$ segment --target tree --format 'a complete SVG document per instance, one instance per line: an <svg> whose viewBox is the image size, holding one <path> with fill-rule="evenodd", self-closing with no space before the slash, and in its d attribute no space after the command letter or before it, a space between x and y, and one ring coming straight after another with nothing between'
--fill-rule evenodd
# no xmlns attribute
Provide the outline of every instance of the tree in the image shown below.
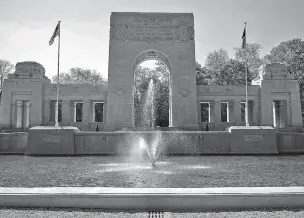
<svg viewBox="0 0 304 218"><path fill-rule="evenodd" d="M199 85L208 85L212 79L212 77L209 70L208 71L207 67L202 67L197 61L196 64L196 84Z"/></svg>
<svg viewBox="0 0 304 218"><path fill-rule="evenodd" d="M300 89L300 94L302 109L302 119L304 124L304 110L303 112L304 106L304 42L301 38L296 38L291 40L281 42L280 44L272 49L269 54L265 56L265 60L267 63L278 62L282 63L286 65L287 65L289 73L290 73L294 74L296 79L298 80Z"/></svg>
<svg viewBox="0 0 304 218"><path fill-rule="evenodd" d="M245 50L240 47L235 47L233 48L235 52L235 59L240 62L245 63L246 59L249 71L252 73L253 78L256 78L257 74L258 76L260 66L263 64L263 60L260 57L260 52L262 48L262 46L256 43L252 44L248 43L247 42Z"/></svg>
<svg viewBox="0 0 304 218"><path fill-rule="evenodd" d="M102 76L102 75L95 70L85 69L77 67L75 68L71 68L69 73L60 73L59 77L60 81L58 81L62 84L85 84L102 85L107 84L107 82ZM54 83L57 83L57 75L52 78L52 79Z"/></svg>
<svg viewBox="0 0 304 218"><path fill-rule="evenodd" d="M226 63L220 71L219 76L215 82L215 84L220 85L244 85L246 84L246 80L245 65L237 60L232 59ZM247 80L248 86L254 78L254 76L252 73L250 69L248 69L247 74Z"/></svg>
<svg viewBox="0 0 304 218"><path fill-rule="evenodd" d="M10 61L0 59L0 90L1 90L0 92L2 92L2 87L4 80L5 79L6 79L8 74L13 71L14 67L14 65L9 62Z"/></svg>
<svg viewBox="0 0 304 218"><path fill-rule="evenodd" d="M216 71L220 70L225 63L229 60L228 52L225 50L221 48L222 49L215 50L209 53L207 56L205 65L207 68L208 69L212 71Z"/></svg>
<svg viewBox="0 0 304 218"><path fill-rule="evenodd" d="M270 52L270 54L265 56L265 59L267 63L275 62L279 62L284 64L288 66L288 71L291 73L295 74L295 78L299 78L304 70L304 42L301 38L296 38L291 40L281 42L278 46L274 47Z"/></svg>

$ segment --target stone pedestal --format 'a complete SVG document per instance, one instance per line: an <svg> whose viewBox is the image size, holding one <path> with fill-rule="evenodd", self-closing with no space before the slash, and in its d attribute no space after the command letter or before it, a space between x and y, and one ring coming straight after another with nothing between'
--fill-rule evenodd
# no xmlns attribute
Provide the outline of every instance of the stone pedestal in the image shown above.
<svg viewBox="0 0 304 218"><path fill-rule="evenodd" d="M276 141L276 132L274 128L269 126L233 126L228 129L231 134L230 153L245 154L251 153L254 154L274 154L278 153Z"/></svg>
<svg viewBox="0 0 304 218"><path fill-rule="evenodd" d="M28 140L26 155L75 155L74 136L75 132L79 132L79 129L75 127L65 126L66 127L44 126L37 126L29 129Z"/></svg>

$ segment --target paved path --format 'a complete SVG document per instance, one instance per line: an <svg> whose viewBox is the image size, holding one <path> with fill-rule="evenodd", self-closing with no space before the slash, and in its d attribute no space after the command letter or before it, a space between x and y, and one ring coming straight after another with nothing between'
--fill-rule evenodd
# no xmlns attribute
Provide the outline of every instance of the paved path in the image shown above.
<svg viewBox="0 0 304 218"><path fill-rule="evenodd" d="M0 208L0 217L11 218L45 217L52 218L147 218L149 217L147 212L115 212L99 210L69 209L49 209L31 208L27 209L15 208ZM202 218L206 217L211 218L255 218L259 217L264 218L297 218L304 217L304 210L299 209L289 210L282 210L274 209L272 210L262 210L240 211L212 211L201 213L165 213L165 218Z"/></svg>

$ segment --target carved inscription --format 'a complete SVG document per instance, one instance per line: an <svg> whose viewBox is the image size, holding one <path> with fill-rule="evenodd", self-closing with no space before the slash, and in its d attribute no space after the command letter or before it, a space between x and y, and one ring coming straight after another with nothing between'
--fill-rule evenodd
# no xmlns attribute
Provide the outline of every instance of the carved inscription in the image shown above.
<svg viewBox="0 0 304 218"><path fill-rule="evenodd" d="M262 135L244 135L245 142L246 141L262 141Z"/></svg>
<svg viewBox="0 0 304 218"><path fill-rule="evenodd" d="M174 40L178 40L181 42L187 42L194 39L194 27L184 23L176 25L169 15L158 15L154 16L150 15L151 16L136 16L133 20L132 24L130 25L121 24L111 25L110 34L110 40L123 41L129 40L136 41L145 41L149 43L154 43L158 41Z"/></svg>
<svg viewBox="0 0 304 218"><path fill-rule="evenodd" d="M40 137L43 142L58 143L60 143L60 136L52 135L47 135L46 133Z"/></svg>

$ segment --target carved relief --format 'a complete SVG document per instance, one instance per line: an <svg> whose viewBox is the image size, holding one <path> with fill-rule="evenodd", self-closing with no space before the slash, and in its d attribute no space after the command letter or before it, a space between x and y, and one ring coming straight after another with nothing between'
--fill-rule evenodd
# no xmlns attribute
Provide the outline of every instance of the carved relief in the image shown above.
<svg viewBox="0 0 304 218"><path fill-rule="evenodd" d="M137 66L142 62L149 59L157 59L164 63L168 68L171 73L171 64L166 56L165 57L162 53L155 51L146 51L148 52L144 52L138 56L134 62L133 67L133 72Z"/></svg>
<svg viewBox="0 0 304 218"><path fill-rule="evenodd" d="M185 87L180 89L180 93L182 97L188 97L190 93L188 86L187 88Z"/></svg>
<svg viewBox="0 0 304 218"><path fill-rule="evenodd" d="M189 40L193 40L194 38L194 28L192 27L190 27L185 24L182 24L176 27L176 35L177 39L181 42L188 42Z"/></svg>
<svg viewBox="0 0 304 218"><path fill-rule="evenodd" d="M124 91L123 88L118 88L117 91L117 95L120 96L124 95Z"/></svg>
<svg viewBox="0 0 304 218"><path fill-rule="evenodd" d="M120 41L125 41L127 39L128 35L128 29L127 25L123 25L121 24L119 25L111 25L110 32L110 39Z"/></svg>
<svg viewBox="0 0 304 218"><path fill-rule="evenodd" d="M148 53L147 51L147 58L157 58L157 52L153 51L149 51Z"/></svg>

